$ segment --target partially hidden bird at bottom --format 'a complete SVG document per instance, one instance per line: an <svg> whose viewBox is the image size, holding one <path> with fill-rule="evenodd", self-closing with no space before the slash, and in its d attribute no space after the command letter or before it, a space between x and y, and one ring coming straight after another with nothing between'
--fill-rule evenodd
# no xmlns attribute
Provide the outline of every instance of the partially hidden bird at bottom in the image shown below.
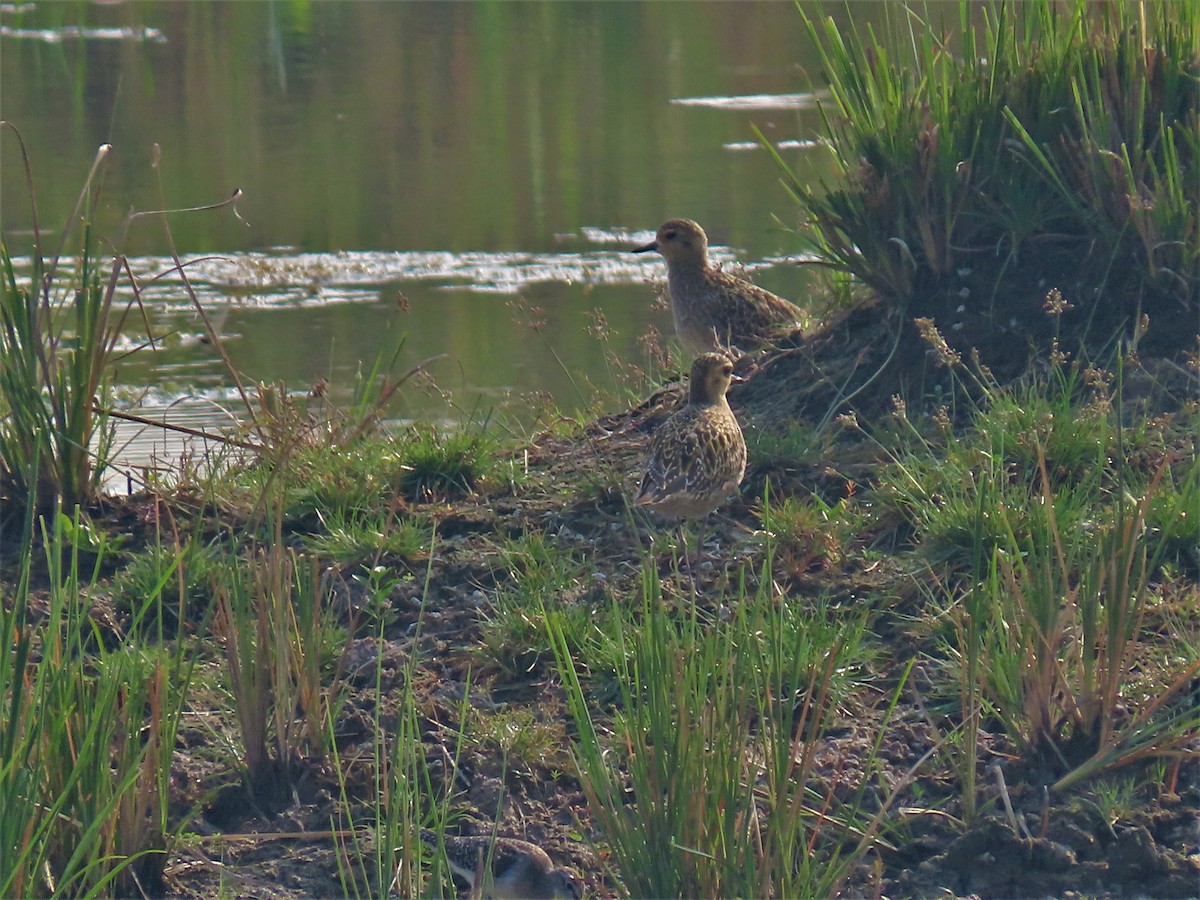
<svg viewBox="0 0 1200 900"><path fill-rule="evenodd" d="M421 834L423 842L436 849L443 844L447 860L453 873L469 885L473 893L495 900L579 900L583 896L582 881L574 868L556 866L545 851L535 844L511 837L471 836L444 836L441 843L434 832L424 829ZM480 891L476 891L476 874L482 865L483 883Z"/></svg>

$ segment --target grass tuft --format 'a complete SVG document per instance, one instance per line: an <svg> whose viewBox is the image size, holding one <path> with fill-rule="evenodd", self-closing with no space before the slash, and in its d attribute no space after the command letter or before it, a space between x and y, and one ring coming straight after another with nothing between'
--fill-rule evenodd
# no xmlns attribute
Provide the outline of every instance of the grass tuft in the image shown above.
<svg viewBox="0 0 1200 900"><path fill-rule="evenodd" d="M447 499L469 493L489 470L492 454L495 450L494 441L482 431L468 427L446 432L430 426L414 426L401 441L402 470L400 485L404 495L414 500Z"/></svg>
<svg viewBox="0 0 1200 900"><path fill-rule="evenodd" d="M793 613L767 594L726 598L733 615L709 626L695 616L676 623L663 606L654 566L644 569L641 622L618 636L626 650L619 663L620 705L610 725L600 728L588 705L569 646L553 623L547 625L579 736L574 748L583 788L596 822L611 848L623 886L633 896L825 896L837 893L855 863L878 841L882 816L873 817L864 803L866 784L818 776L814 750L836 715L837 674L863 664L862 620L833 624L822 614Z"/></svg>
<svg viewBox="0 0 1200 900"><path fill-rule="evenodd" d="M915 438L881 470L878 495L910 519L920 551L943 595L944 644L960 701L964 741L960 761L965 819L971 821L975 810L976 737L985 716L998 721L1028 763L1052 773L1053 789L1061 791L1093 775L1137 761L1174 756L1200 729L1200 712L1183 697L1200 667L1194 652L1195 626L1169 619L1173 567L1194 565L1180 538L1192 539L1200 464L1186 411L1129 428L1121 388L1125 364L1118 359L1112 376L1091 365L1051 359L1045 376L1006 390L983 382L989 402L955 440Z"/></svg>
<svg viewBox="0 0 1200 900"><path fill-rule="evenodd" d="M1076 336L1105 336L1146 314L1164 326L1157 339L1179 349L1190 339L1200 308L1200 96L1200 12L1192 5L1168 3L963 3L948 23L939 21L952 6L887 5L883 27L835 24L834 19L799 11L832 99L822 105L824 135L836 165L837 181L811 185L800 180L775 153L785 185L808 218L803 235L827 267L854 276L909 316L964 323L965 346L997 344L1020 352L995 336L1015 326L1040 338L1050 333L1039 308L1044 282L1057 287L1079 308L1071 324Z"/></svg>

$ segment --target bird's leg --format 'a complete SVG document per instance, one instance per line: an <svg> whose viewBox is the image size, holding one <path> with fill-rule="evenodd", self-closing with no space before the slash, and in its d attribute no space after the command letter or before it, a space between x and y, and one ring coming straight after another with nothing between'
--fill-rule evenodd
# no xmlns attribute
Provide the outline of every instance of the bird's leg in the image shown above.
<svg viewBox="0 0 1200 900"><path fill-rule="evenodd" d="M692 566L691 555L688 546L686 522L681 519L679 524L680 542L681 551L684 558L691 590L692 606L694 612L698 595L697 585Z"/></svg>
<svg viewBox="0 0 1200 900"><path fill-rule="evenodd" d="M485 883L487 879L487 875L485 865L485 860L484 847L481 845L476 848L476 862L474 876L469 893L470 900L480 900L484 897Z"/></svg>

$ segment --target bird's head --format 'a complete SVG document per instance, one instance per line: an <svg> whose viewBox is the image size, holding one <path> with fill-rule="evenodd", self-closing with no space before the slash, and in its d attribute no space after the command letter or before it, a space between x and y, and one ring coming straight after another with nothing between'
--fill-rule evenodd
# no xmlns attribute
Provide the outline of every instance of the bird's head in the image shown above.
<svg viewBox="0 0 1200 900"><path fill-rule="evenodd" d="M708 243L706 234L696 222L686 219L671 219L661 225L657 232L655 240L631 251L635 253L655 251L661 254L669 264L675 263L692 264L704 267L707 263L707 253Z"/></svg>
<svg viewBox="0 0 1200 900"><path fill-rule="evenodd" d="M689 381L689 396L692 403L718 403L724 396L735 377L733 373L733 363L725 354L712 352L703 354L695 359L692 365Z"/></svg>
<svg viewBox="0 0 1200 900"><path fill-rule="evenodd" d="M548 876L553 896L559 900L582 900L583 894L583 881L574 869L567 867L561 867L551 871Z"/></svg>

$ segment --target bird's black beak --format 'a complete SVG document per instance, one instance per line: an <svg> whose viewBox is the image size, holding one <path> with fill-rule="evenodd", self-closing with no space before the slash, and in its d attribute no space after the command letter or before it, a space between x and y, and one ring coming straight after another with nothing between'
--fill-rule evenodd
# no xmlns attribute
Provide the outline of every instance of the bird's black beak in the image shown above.
<svg viewBox="0 0 1200 900"><path fill-rule="evenodd" d="M641 253L653 251L657 251L659 248L656 241L653 241L645 245L634 249L629 252L636 253Z"/></svg>

